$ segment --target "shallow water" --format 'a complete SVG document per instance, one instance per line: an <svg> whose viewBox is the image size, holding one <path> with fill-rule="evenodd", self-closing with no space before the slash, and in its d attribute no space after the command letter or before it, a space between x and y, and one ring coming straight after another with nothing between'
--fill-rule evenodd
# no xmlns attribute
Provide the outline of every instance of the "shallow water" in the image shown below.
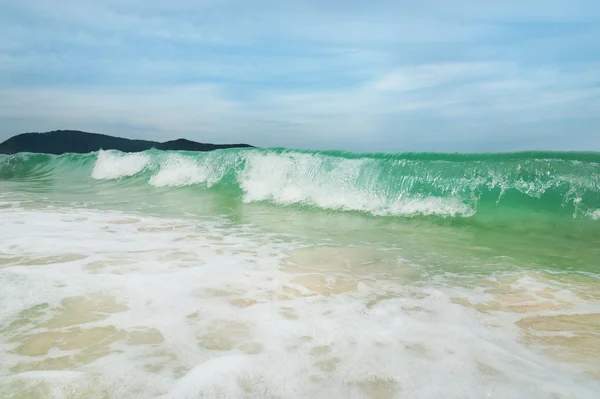
<svg viewBox="0 0 600 399"><path fill-rule="evenodd" d="M75 170L29 178L33 172L0 180L0 390L1 398L151 398L250 397L263 398L405 398L595 398L600 396L600 227L594 218L555 218L515 209L501 217L478 210L476 215L393 217L309 207L275 206L272 202L236 197L194 186L207 180L202 164L187 168L173 161L146 178L143 186L125 181L124 176L138 174L141 156L112 155L120 161L106 166L106 153ZM299 169L310 176L311 164L304 160ZM174 179L184 187L167 187ZM349 196L347 204L356 204L357 196Z"/></svg>

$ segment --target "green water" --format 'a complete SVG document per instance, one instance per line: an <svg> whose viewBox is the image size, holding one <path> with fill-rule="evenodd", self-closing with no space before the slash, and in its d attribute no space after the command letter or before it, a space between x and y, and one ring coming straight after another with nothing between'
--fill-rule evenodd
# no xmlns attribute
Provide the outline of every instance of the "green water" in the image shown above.
<svg viewBox="0 0 600 399"><path fill-rule="evenodd" d="M566 153L448 154L425 153L391 154L362 154L281 150L245 149L197 153L151 151L139 154L123 154L115 152L80 155L21 154L0 157L0 179L4 192L21 193L35 202L44 201L107 209L138 211L159 215L198 217L224 217L239 223L252 223L273 231L305 235L317 241L324 239L348 243L376 238L385 242L415 241L410 246L435 245L438 251L445 250L450 257L462 256L465 268L473 255L490 257L509 256L531 267L591 272L599 272L600 241L600 153Z"/></svg>
<svg viewBox="0 0 600 399"><path fill-rule="evenodd" d="M165 381L151 397L177 397L182 392L216 392L232 398L243 383L206 382L192 372L204 362L240 351L251 357L243 374L232 365L225 375L254 376L249 396L271 391L273 397L307 396L388 397L434 397L448 387L449 397L595 397L600 385L600 153L417 154L363 154L265 149L245 149L196 153L151 151L133 154L110 151L81 155L20 154L0 157L0 291L5 310L0 313L0 344L10 360L0 371L9 395L24 397L35 392L23 370L85 371L86 384L73 386L92 396L118 392L96 380L103 376L143 393L144 381ZM97 353L98 342L83 346L73 331L42 320L67 320L79 328L99 328L90 322L109 307L127 313L129 319L107 317L104 327L121 329L102 337L102 354ZM123 320L134 320L146 329L169 359L165 371L152 363L156 347L137 352L121 342L133 342L132 324ZM121 382L120 377L94 369L96 359L107 364L162 370ZM66 360L51 351L40 355L39 347L80 348L84 349ZM285 373L299 384L295 391L283 391L274 371ZM69 376L42 376L48 393ZM452 380L445 379L449 369L464 367L470 370ZM307 335L319 343L310 350L301 349ZM312 364L313 357L330 351L336 355ZM367 381L360 378L364 366L373 377ZM149 315L146 307L164 303ZM204 318L190 323L202 308ZM410 388L413 381L421 381L420 388ZM431 380L431 392L421 390ZM245 341L251 330L255 341ZM572 385L582 389L570 395Z"/></svg>

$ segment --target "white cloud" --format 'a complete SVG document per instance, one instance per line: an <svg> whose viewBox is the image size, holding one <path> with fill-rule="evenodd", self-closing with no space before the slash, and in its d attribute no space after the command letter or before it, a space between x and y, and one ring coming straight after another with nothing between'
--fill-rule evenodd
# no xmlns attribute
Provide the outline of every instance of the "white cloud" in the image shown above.
<svg viewBox="0 0 600 399"><path fill-rule="evenodd" d="M194 139L219 142L244 141L266 146L341 147L349 149L423 147L443 140L457 144L475 142L491 146L503 133L507 137L556 137L569 121L589 120L586 130L590 144L600 100L597 56L587 50L597 47L598 41L584 25L573 34L572 23L599 20L598 5L590 1L567 7L556 1L484 3L466 0L451 3L439 0L408 4L385 0L374 5L356 2L306 0L301 2L184 0L145 2L138 0L73 1L26 0L0 7L0 138L21 131L67 127L91 130L114 129L106 133L148 132L157 140L185 136ZM526 22L559 23L551 32L532 26L541 36L528 35ZM577 62L568 57L581 48ZM511 22L521 27L511 31Z"/></svg>
<svg viewBox="0 0 600 399"><path fill-rule="evenodd" d="M466 81L471 81L493 76L498 74L499 70L507 71L511 66L510 64L470 62L468 63L457 63L431 64L399 68L372 82L371 87L377 90L402 92L428 88L450 83L454 84Z"/></svg>
<svg viewBox="0 0 600 399"><path fill-rule="evenodd" d="M382 90L380 86L390 75L377 76L355 87L332 90L261 90L244 100L229 98L221 85L186 85L157 88L100 89L78 88L13 88L0 91L0 119L18 118L45 121L64 121L65 125L90 126L117 125L151 127L167 139L184 135L193 139L209 141L246 141L265 146L331 147L337 141L342 148L358 149L362 143L393 139L393 146L398 147L408 139L414 142L416 132L421 143L434 142L444 134L438 131L439 122L461 140L484 143L494 139L483 128L494 124L510 127L515 136L523 133L519 125L564 118L584 118L595 108L600 109L600 88L571 88L580 76L575 72L569 73L547 70L520 70L501 64L475 64L427 65L405 69L401 72L405 81L427 82L408 90ZM481 71L482 81L468 81L459 86L446 87L447 83Z"/></svg>

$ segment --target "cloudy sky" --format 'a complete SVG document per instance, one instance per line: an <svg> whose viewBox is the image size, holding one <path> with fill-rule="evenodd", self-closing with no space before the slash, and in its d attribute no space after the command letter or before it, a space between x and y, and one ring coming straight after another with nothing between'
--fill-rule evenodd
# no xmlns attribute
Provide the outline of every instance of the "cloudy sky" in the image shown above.
<svg viewBox="0 0 600 399"><path fill-rule="evenodd" d="M20 132L75 129L161 141L181 137L207 142L245 142L261 146L368 151L496 151L539 149L600 150L600 1L509 0L499 1L451 0L394 1L310 0L284 1L252 0L59 0L0 0L0 141Z"/></svg>

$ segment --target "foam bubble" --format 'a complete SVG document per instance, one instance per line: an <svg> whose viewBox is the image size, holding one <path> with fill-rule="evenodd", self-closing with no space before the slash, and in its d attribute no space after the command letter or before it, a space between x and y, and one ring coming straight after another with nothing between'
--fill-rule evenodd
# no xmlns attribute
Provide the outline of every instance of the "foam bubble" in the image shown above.
<svg viewBox="0 0 600 399"><path fill-rule="evenodd" d="M150 163L150 158L148 155L139 153L127 154L119 153L115 151L106 151L100 150L97 155L97 159L92 172L92 178L100 180L105 179L115 179L135 175L141 172Z"/></svg>
<svg viewBox="0 0 600 399"><path fill-rule="evenodd" d="M600 209L596 209L598 210L591 211L589 214L591 219L594 220L600 220Z"/></svg>

